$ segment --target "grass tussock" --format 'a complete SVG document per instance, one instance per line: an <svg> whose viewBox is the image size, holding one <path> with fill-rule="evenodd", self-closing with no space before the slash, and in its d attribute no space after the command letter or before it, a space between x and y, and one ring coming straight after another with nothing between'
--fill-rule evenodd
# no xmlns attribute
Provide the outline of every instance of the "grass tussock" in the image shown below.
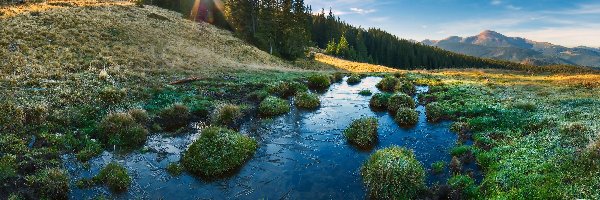
<svg viewBox="0 0 600 200"><path fill-rule="evenodd" d="M397 110L401 108L407 108L414 109L416 106L416 104L412 97L408 96L407 94L401 93L398 93L391 95L388 101L388 110L392 113L396 113Z"/></svg>
<svg viewBox="0 0 600 200"><path fill-rule="evenodd" d="M361 173L363 180L369 191L370 197L377 199L413 199L425 186L425 172L423 167L419 161L415 157L412 151L397 146L393 146L377 151L371 155L361 168Z"/></svg>
<svg viewBox="0 0 600 200"><path fill-rule="evenodd" d="M222 104L219 104L215 109L211 115L211 120L213 124L220 125L228 126L236 124L239 121L243 115L242 110L240 106L233 104L226 103Z"/></svg>
<svg viewBox="0 0 600 200"><path fill-rule="evenodd" d="M398 109L395 113L394 119L400 126L405 127L411 127L415 126L418 122L418 118L419 116L417 111L413 109L409 108L405 108L403 107Z"/></svg>
<svg viewBox="0 0 600 200"><path fill-rule="evenodd" d="M307 109L315 109L321 106L321 102L318 95L310 93L304 92L297 94L294 99L294 103L298 108Z"/></svg>
<svg viewBox="0 0 600 200"><path fill-rule="evenodd" d="M129 187L131 183L131 178L128 174L128 170L120 164L112 162L103 167L98 174L90 179L83 179L78 181L78 187L85 188L97 185L102 184L106 185L111 191L119 193L126 191Z"/></svg>
<svg viewBox="0 0 600 200"><path fill-rule="evenodd" d="M378 119L371 117L365 118L354 120L349 126L343 133L347 140L351 143L356 145L361 148L369 148L373 146L377 142L378 136Z"/></svg>
<svg viewBox="0 0 600 200"><path fill-rule="evenodd" d="M257 142L253 139L249 137L232 130L216 127L209 127L202 131L201 136L189 148L182 157L182 164L188 172L199 176L211 178L212 177L219 176L238 168L248 159L252 156L257 148Z"/></svg>
<svg viewBox="0 0 600 200"><path fill-rule="evenodd" d="M271 96L266 98L259 104L258 111L259 109L259 114L264 117L271 117L281 115L289 112L291 108L290 109L289 101L275 97Z"/></svg>
<svg viewBox="0 0 600 200"><path fill-rule="evenodd" d="M371 97L369 104L372 109L377 110L385 110L388 108L388 104L389 100L392 95L388 93L377 93Z"/></svg>
<svg viewBox="0 0 600 200"><path fill-rule="evenodd" d="M331 79L329 76L322 74L318 74L308 77L308 85L311 89L320 90L324 90L328 88L332 83L331 84Z"/></svg>
<svg viewBox="0 0 600 200"><path fill-rule="evenodd" d="M106 145L110 147L115 146L119 148L126 149L132 149L140 146L144 144L147 138L148 132L143 125L138 123L134 117L128 113L113 113L106 116L101 122L98 127L99 131L99 136L102 142Z"/></svg>

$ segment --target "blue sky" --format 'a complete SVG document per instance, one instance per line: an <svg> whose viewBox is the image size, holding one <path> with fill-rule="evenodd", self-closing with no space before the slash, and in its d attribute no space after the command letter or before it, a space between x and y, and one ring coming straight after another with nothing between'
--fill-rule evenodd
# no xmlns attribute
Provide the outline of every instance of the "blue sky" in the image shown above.
<svg viewBox="0 0 600 200"><path fill-rule="evenodd" d="M307 4L312 5L314 12L320 12L321 8L325 8L327 12L331 8L342 19L356 26L381 28L402 38L418 40L429 39L441 39L451 36L469 36L476 35L484 30L494 30L509 36L523 37L537 41L551 43L570 47L582 45L594 47L600 47L600 0L304 0Z"/></svg>

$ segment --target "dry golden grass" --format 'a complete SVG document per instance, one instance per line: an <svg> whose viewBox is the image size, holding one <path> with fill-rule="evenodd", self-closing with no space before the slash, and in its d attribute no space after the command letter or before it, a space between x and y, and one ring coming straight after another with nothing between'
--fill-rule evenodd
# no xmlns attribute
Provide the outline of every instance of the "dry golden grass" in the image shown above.
<svg viewBox="0 0 600 200"><path fill-rule="evenodd" d="M405 70L400 70L379 65L375 65L366 63L362 63L345 60L337 58L320 53L315 54L315 59L320 62L328 64L340 69L355 73L378 72L394 72L407 71Z"/></svg>

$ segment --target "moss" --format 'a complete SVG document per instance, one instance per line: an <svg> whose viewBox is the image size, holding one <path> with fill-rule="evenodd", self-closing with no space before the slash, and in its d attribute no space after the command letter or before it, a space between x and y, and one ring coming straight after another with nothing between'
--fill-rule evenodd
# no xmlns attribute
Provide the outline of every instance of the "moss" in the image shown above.
<svg viewBox="0 0 600 200"><path fill-rule="evenodd" d="M468 153L471 152L471 147L467 145L460 145L462 146L457 146L453 148L452 148L450 153L452 156L456 156L459 157Z"/></svg>
<svg viewBox="0 0 600 200"><path fill-rule="evenodd" d="M331 80L328 75L318 74L317 75L313 75L308 78L308 86L312 89L319 90L323 90L328 88L331 84Z"/></svg>
<svg viewBox="0 0 600 200"><path fill-rule="evenodd" d="M102 120L98 126L99 132L99 137L102 142L107 145L113 147L111 146L115 145L120 148L127 149L135 148L140 146L144 144L147 138L148 132L143 126L136 122L134 118L127 113L113 113L108 115Z"/></svg>
<svg viewBox="0 0 600 200"><path fill-rule="evenodd" d="M166 169L169 174L173 176L177 176L181 175L184 169L183 168L179 163L169 163Z"/></svg>
<svg viewBox="0 0 600 200"><path fill-rule="evenodd" d="M140 109L132 109L128 111L128 114L138 123L144 125L142 124L147 124L150 120L148 113L147 114L146 110Z"/></svg>
<svg viewBox="0 0 600 200"><path fill-rule="evenodd" d="M316 94L312 94L304 92L303 93L299 93L295 96L294 101L295 105L299 108L308 109L314 109L320 107L321 103L319 98Z"/></svg>
<svg viewBox="0 0 600 200"><path fill-rule="evenodd" d="M201 136L189 148L182 157L182 163L186 170L193 174L204 177L212 177L219 176L238 168L248 159L253 155L257 148L257 142L253 139L249 137L232 130L216 127L209 127L202 131Z"/></svg>
<svg viewBox="0 0 600 200"><path fill-rule="evenodd" d="M361 173L363 181L368 189L371 196L376 199L411 199L415 198L419 191L425 188L425 172L423 167L419 161L417 161L412 151L397 146L393 146L378 151L371 155L361 169Z"/></svg>
<svg viewBox="0 0 600 200"><path fill-rule="evenodd" d="M17 169L16 156L12 155L8 154L10 155L5 155L1 157L0 158L0 182L2 182L6 180L7 179L12 178L17 176Z"/></svg>
<svg viewBox="0 0 600 200"><path fill-rule="evenodd" d="M440 103L434 102L426 105L426 112L427 120L430 122L438 122L443 119L444 119L444 110Z"/></svg>
<svg viewBox="0 0 600 200"><path fill-rule="evenodd" d="M388 109L391 113L395 113L398 109L403 108L409 108L414 109L416 105L414 101L411 97L406 94L402 93L396 93L389 98L388 103Z"/></svg>
<svg viewBox="0 0 600 200"><path fill-rule="evenodd" d="M347 83L350 85L355 85L360 83L361 81L361 77L357 74L353 74L347 79Z"/></svg>
<svg viewBox="0 0 600 200"><path fill-rule="evenodd" d="M392 76L388 76L384 78L375 86L379 89L379 90L387 92L394 92L395 90L395 88L399 81L400 80Z"/></svg>
<svg viewBox="0 0 600 200"><path fill-rule="evenodd" d="M363 118L354 120L346 130L343 131L344 135L349 142L358 146L362 148L368 148L372 146L376 143L378 136L377 129L378 131L378 119L371 117Z"/></svg>
<svg viewBox="0 0 600 200"><path fill-rule="evenodd" d="M58 168L48 168L50 169L45 169L38 172L34 175L26 178L30 185L32 185L40 196L44 198L53 199L68 199L68 195L70 190L69 185L69 177L67 173L63 170Z"/></svg>
<svg viewBox="0 0 600 200"><path fill-rule="evenodd" d="M406 108L399 108L395 113L394 119L400 126L405 127L410 127L415 126L418 122L418 113L414 109Z"/></svg>
<svg viewBox="0 0 600 200"><path fill-rule="evenodd" d="M276 97L270 96L263 100L259 105L259 114L264 117L269 117L284 114L290 111L290 106L288 101Z"/></svg>
<svg viewBox="0 0 600 200"><path fill-rule="evenodd" d="M448 180L448 185L461 197L458 199L473 199L478 197L479 193L479 189L475 182L471 177L462 175L455 175Z"/></svg>
<svg viewBox="0 0 600 200"><path fill-rule="evenodd" d="M225 104L221 104L217 105L216 109L212 112L211 116L211 120L213 124L229 126L234 124L238 122L241 118L243 115L240 106L233 104L223 103Z"/></svg>
<svg viewBox="0 0 600 200"><path fill-rule="evenodd" d="M307 92L309 88L305 85L301 83L293 81L281 81L276 83L269 86L268 89L269 93L276 96L280 97L285 98L296 95L298 93L303 92Z"/></svg>
<svg viewBox="0 0 600 200"><path fill-rule="evenodd" d="M436 174L441 174L445 168L446 167L446 163L443 161L438 161L434 163L432 163L431 168L433 173Z"/></svg>
<svg viewBox="0 0 600 200"><path fill-rule="evenodd" d="M175 131L179 129L187 126L190 119L190 112L189 108L183 105L179 104L173 104L173 105L162 110L158 115L159 121L162 128L166 131Z"/></svg>
<svg viewBox="0 0 600 200"><path fill-rule="evenodd" d="M361 90L359 93L359 95L364 96L371 96L372 94L373 93L369 90L365 89L366 90Z"/></svg>
<svg viewBox="0 0 600 200"><path fill-rule="evenodd" d="M121 192L126 191L129 187L131 183L131 178L128 174L127 169L118 163L112 162L105 166L93 179L94 183L99 184L101 183L106 185L111 191L117 192Z"/></svg>
<svg viewBox="0 0 600 200"><path fill-rule="evenodd" d="M379 110L384 110L388 108L388 104L389 100L392 95L388 93L377 93L371 97L369 104L372 109Z"/></svg>
<svg viewBox="0 0 600 200"><path fill-rule="evenodd" d="M415 95L417 91L416 87L412 82L406 81L398 81L396 85L394 87L394 91L401 92L407 94L411 96Z"/></svg>

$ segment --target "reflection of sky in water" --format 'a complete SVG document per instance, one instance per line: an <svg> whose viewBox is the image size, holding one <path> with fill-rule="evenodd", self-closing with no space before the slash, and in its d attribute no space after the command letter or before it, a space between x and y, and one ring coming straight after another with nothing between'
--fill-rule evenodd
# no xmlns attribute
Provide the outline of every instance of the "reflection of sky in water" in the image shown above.
<svg viewBox="0 0 600 200"><path fill-rule="evenodd" d="M166 173L164 169L168 163L179 160L179 155L198 135L197 133L174 137L151 136L147 145L151 152L144 154L133 154L123 157L114 156L108 152L92 161L89 171L66 161L73 177L88 177L96 173L105 163L115 160L126 165L134 179L134 184L128 192L117 197L125 199L136 198L196 199L200 198L229 199L278 199L282 198L301 199L364 199L366 191L362 184L359 172L359 168L372 152L360 151L347 143L341 132L354 120L368 115L379 119L379 142L375 150L395 145L414 149L418 159L428 169L431 163L441 160L450 162L449 149L455 144L456 136L448 131L448 123L432 124L427 123L422 105L417 108L420 113L418 126L410 129L399 128L391 116L384 112L372 112L368 106L370 97L358 96L359 90L368 89L376 93L375 85L382 78L371 77L363 79L359 85L336 84L321 96L322 107L315 111L292 110L289 114L270 120L253 119L242 126L241 131L254 137L259 141L260 147L252 159L234 175L228 178L211 182L206 182L186 174L179 177L172 177ZM108 193L102 187L84 190L74 189L71 197L90 197L95 194ZM429 174L427 181L430 185L437 181L444 182L448 174L434 176Z"/></svg>

